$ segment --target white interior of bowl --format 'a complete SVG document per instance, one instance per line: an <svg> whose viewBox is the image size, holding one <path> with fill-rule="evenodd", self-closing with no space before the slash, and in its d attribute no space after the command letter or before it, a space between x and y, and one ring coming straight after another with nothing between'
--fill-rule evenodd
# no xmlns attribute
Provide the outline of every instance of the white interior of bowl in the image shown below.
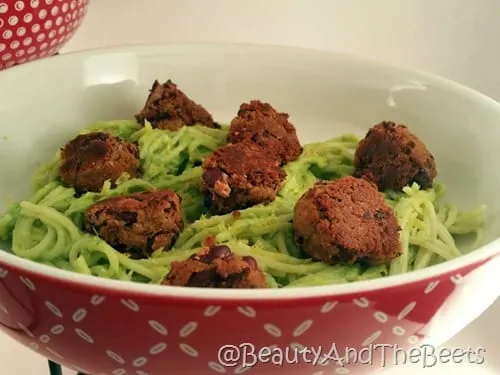
<svg viewBox="0 0 500 375"><path fill-rule="evenodd" d="M100 279L99 284L104 287L141 291L149 293L208 298L282 298L351 292L404 283L438 274L493 255L500 249L500 223L498 191L500 187L500 169L494 167L500 136L500 104L482 95L454 83L422 73L413 72L354 57L324 52L282 47L230 44L190 44L161 46L133 46L76 53L14 68L0 74L0 178L1 211L5 210L4 198L18 200L29 196L33 173L39 165L51 159L57 150L82 127L98 120L129 119L142 107L153 79L166 80L171 78L182 90L213 113L217 121L227 123L235 114L241 102L255 98L269 102L279 110L289 113L303 142L320 141L347 132L355 132L362 136L374 123L386 120L404 123L425 142L436 158L439 173L438 180L447 184L449 200L465 209L487 204L486 246L464 257L417 272L368 282L288 290L203 290L134 284ZM73 282L95 285L96 279L46 267L0 251L0 260L28 270Z"/></svg>

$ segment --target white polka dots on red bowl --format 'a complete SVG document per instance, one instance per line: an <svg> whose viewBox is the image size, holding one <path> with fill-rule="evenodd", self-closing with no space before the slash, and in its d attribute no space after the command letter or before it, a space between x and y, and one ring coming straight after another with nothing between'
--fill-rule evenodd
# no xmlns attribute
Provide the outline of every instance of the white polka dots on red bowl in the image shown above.
<svg viewBox="0 0 500 375"><path fill-rule="evenodd" d="M74 34L80 25L87 11L89 0L0 0L0 70L15 65L53 55L59 51L62 47Z"/></svg>
<svg viewBox="0 0 500 375"><path fill-rule="evenodd" d="M277 374L300 373L312 375L343 374L367 374L376 369L344 356L332 358L331 350L333 343L338 354L347 348L361 349L380 344L396 345L402 350L407 350L425 342L439 326L427 332L427 328L439 315L440 308L448 301L458 298L457 284L467 283L467 275L479 265L474 265L457 273L442 274L439 278L396 287L389 293L383 290L351 295L325 296L302 301L286 300L279 304L268 301L219 300L215 301L185 300L181 302L168 296L158 297L130 294L124 289L123 294L97 294L93 291L69 285L56 287L53 281L46 277L20 273L14 269L0 268L0 321L5 332L40 354L82 373L150 375L181 372L207 374L255 374L273 371ZM299 363L283 363L282 367L271 363L260 363L250 367L238 362L228 366L219 359L219 349L227 346L243 348L276 348L294 353L310 348L321 351L322 356L317 364ZM30 299L34 304L29 313L35 319L21 318L18 304L25 306ZM6 293L15 292L16 299L9 299Z"/></svg>

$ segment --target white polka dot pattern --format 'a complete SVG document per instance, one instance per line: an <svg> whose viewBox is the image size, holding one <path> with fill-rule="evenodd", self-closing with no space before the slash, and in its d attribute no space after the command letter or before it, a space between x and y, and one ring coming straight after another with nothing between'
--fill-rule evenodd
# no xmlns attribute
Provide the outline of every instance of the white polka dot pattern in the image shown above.
<svg viewBox="0 0 500 375"><path fill-rule="evenodd" d="M382 335L382 331L380 330L378 330L370 335L362 342L362 346L367 346L375 343L376 340Z"/></svg>
<svg viewBox="0 0 500 375"><path fill-rule="evenodd" d="M220 306L210 306L205 309L204 314L207 317L211 317L215 315L221 308Z"/></svg>
<svg viewBox="0 0 500 375"><path fill-rule="evenodd" d="M93 295L91 298L90 303L95 306L99 305L105 301L105 297L103 296L97 295Z"/></svg>
<svg viewBox="0 0 500 375"><path fill-rule="evenodd" d="M47 299L42 299L39 306L49 323L42 327L33 327L29 324L17 323L18 331L25 335L25 344L40 354L62 362L77 371L85 373L73 355L74 350L66 351L59 341L73 337L75 344L97 356L101 353L101 362L106 364L101 373L130 375L153 375L158 373L158 364L170 357L189 363L202 363L205 367L200 372L241 374L250 371L252 367L224 367L213 355L213 349L203 344L207 334L207 327L221 325L230 317L250 326L249 330L266 342L280 343L270 347L289 348L299 351L311 346L311 338L323 337L324 322L331 319L334 323L339 315L348 310L346 322L358 314L364 322L369 322L360 333L354 344L362 347L391 340L410 347L419 343L423 338L419 327L412 327L409 323L425 309L425 303L418 298L429 298L437 288L454 288L464 281L464 274L456 274L446 279L436 280L423 285L418 292L395 304L386 304L367 296L345 297L334 300L321 300L311 306L304 305L309 312L296 317L293 324L285 319L276 319L280 314L256 305L227 306L206 304L197 308L194 315L174 317L162 314L153 316L151 308L142 298L126 296L119 298L95 294L86 296L82 303L68 306L64 300L55 295L47 295ZM141 350L129 350L129 346L118 342L110 345L101 343L107 338L92 323L99 315L113 310L113 315L124 316L123 321L140 325L139 329L149 339L140 345ZM349 374L357 371L346 358L334 360L325 356L311 374ZM34 276L16 275L10 276L10 271L0 268L0 279L12 278L28 292L37 295L43 287ZM0 323L3 316L17 316L9 311L10 305L0 298ZM124 329L123 323L117 324ZM24 50L22 45L17 50ZM371 327L370 332L365 327Z"/></svg>
<svg viewBox="0 0 500 375"><path fill-rule="evenodd" d="M53 335L58 335L64 332L64 326L59 324L54 326L53 326L50 331Z"/></svg>
<svg viewBox="0 0 500 375"><path fill-rule="evenodd" d="M250 318L254 318L256 317L256 313L254 309L248 306L244 306L242 307L238 307L237 310L242 314Z"/></svg>
<svg viewBox="0 0 500 375"><path fill-rule="evenodd" d="M309 319L302 323L293 331L293 335L294 337L298 337L304 334L313 324L313 320Z"/></svg>
<svg viewBox="0 0 500 375"><path fill-rule="evenodd" d="M252 368L249 366L242 366L244 365L236 367L233 373L236 374L242 374L250 370Z"/></svg>
<svg viewBox="0 0 500 375"><path fill-rule="evenodd" d="M145 365L148 361L149 360L145 357L137 357L132 363L133 366L136 367L141 367Z"/></svg>
<svg viewBox="0 0 500 375"><path fill-rule="evenodd" d="M135 312L139 312L140 310L140 306L139 308L138 304L133 301L129 299L122 299L121 302L122 304L131 310Z"/></svg>
<svg viewBox="0 0 500 375"><path fill-rule="evenodd" d="M388 315L382 312L378 311L374 313L374 316L377 321L381 323L386 323L388 320Z"/></svg>
<svg viewBox="0 0 500 375"><path fill-rule="evenodd" d="M264 329L271 335L275 337L281 337L282 333L281 329L279 329L276 325L267 323L269 324L267 324L264 325Z"/></svg>
<svg viewBox="0 0 500 375"><path fill-rule="evenodd" d="M353 302L356 305L362 308L366 308L369 307L369 302L366 298L362 297L356 299L354 299Z"/></svg>
<svg viewBox="0 0 500 375"><path fill-rule="evenodd" d="M199 354L198 351L189 345L184 343L180 343L182 344L179 344L180 349L186 354L191 357L198 357Z"/></svg>
<svg viewBox="0 0 500 375"><path fill-rule="evenodd" d="M398 326L394 326L393 329L393 333L398 336L403 336L405 334L405 330L402 327Z"/></svg>
<svg viewBox="0 0 500 375"><path fill-rule="evenodd" d="M8 40L12 38L13 34L11 30L7 29L8 30L3 31L2 36L5 40Z"/></svg>
<svg viewBox="0 0 500 375"><path fill-rule="evenodd" d="M430 282L427 286L424 291L425 294L429 294L438 286L439 282L439 280L435 280L435 281Z"/></svg>
<svg viewBox="0 0 500 375"><path fill-rule="evenodd" d="M196 322L190 322L184 326L179 332L179 336L183 338L187 337L188 336L194 332L197 328L198 327L198 323Z"/></svg>
<svg viewBox="0 0 500 375"><path fill-rule="evenodd" d="M213 361L210 361L208 364L209 368L210 368L216 372L221 373L225 373L226 371L225 367L218 363Z"/></svg>
<svg viewBox="0 0 500 375"><path fill-rule="evenodd" d="M22 330L26 335L32 338L34 338L35 337L33 333L26 327L21 323L18 323L18 328Z"/></svg>
<svg viewBox="0 0 500 375"><path fill-rule="evenodd" d="M34 284L30 279L26 277L20 276L20 280L27 286L29 290L34 291L36 290L36 288Z"/></svg>
<svg viewBox="0 0 500 375"><path fill-rule="evenodd" d="M167 329L160 323L156 321L152 320L148 322L150 323L149 324L154 330L162 335L167 335L168 333Z"/></svg>
<svg viewBox="0 0 500 375"><path fill-rule="evenodd" d="M60 309L55 306L54 304L49 301L45 301L45 306L56 316L60 318L64 317Z"/></svg>
<svg viewBox="0 0 500 375"><path fill-rule="evenodd" d="M329 301L324 304L321 309L321 313L325 314L328 313L333 310L338 303L338 301Z"/></svg>
<svg viewBox="0 0 500 375"><path fill-rule="evenodd" d="M85 309L81 308L74 312L73 317L72 317L74 322L78 323L82 321L86 316L87 315L87 311Z"/></svg>
<svg viewBox="0 0 500 375"><path fill-rule="evenodd" d="M412 301L405 307L401 311L398 315L397 318L399 320L406 318L406 316L408 316L415 307L417 304L417 302L416 301Z"/></svg>
<svg viewBox="0 0 500 375"><path fill-rule="evenodd" d="M8 274L8 270L1 268L0 269L0 279L1 279L5 278ZM0 44L1 47L4 44ZM0 50L1 52L1 48L0 46Z"/></svg>
<svg viewBox="0 0 500 375"><path fill-rule="evenodd" d="M49 336L45 334L39 337L40 342L44 343L45 344L49 342L50 340L50 336Z"/></svg>
<svg viewBox="0 0 500 375"><path fill-rule="evenodd" d="M72 36L79 26L86 13L90 0L21 0L8 2L0 0L0 70L11 66L51 55L58 51ZM28 46L33 45L29 58L23 58L27 51L17 53L17 49L21 46ZM46 39L55 40L49 44Z"/></svg>
<svg viewBox="0 0 500 375"><path fill-rule="evenodd" d="M162 342L155 345L149 350L149 354L153 355L157 355L161 353L167 349L167 344Z"/></svg>
<svg viewBox="0 0 500 375"><path fill-rule="evenodd" d="M81 338L85 341L91 344L95 343L94 342L94 339L88 334L86 332L79 328L75 328L75 333Z"/></svg>
<svg viewBox="0 0 500 375"><path fill-rule="evenodd" d="M109 357L115 361L120 364L125 364L125 360L120 356L114 352L110 350L107 350L106 353Z"/></svg>

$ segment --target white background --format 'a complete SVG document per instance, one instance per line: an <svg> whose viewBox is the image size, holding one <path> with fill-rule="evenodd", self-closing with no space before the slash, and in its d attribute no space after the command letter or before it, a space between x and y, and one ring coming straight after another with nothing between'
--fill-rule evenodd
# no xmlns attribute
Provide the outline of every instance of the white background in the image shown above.
<svg viewBox="0 0 500 375"><path fill-rule="evenodd" d="M202 41L234 41L292 45L342 51L436 73L460 82L500 100L500 0L250 0L91 0L88 16L79 31L62 52L120 44L139 43ZM494 307L449 343L445 347L475 348L482 347L487 350L487 362L481 366L443 364L430 369L421 370L421 365L396 369L386 374L428 375L452 372L456 375L500 375L500 336L500 302ZM0 374L47 375L48 369L43 359L0 334Z"/></svg>

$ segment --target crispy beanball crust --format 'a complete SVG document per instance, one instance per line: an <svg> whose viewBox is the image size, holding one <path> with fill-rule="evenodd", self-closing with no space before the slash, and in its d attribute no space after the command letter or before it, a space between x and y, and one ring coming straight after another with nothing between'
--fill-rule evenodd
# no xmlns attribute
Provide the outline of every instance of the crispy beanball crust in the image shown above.
<svg viewBox="0 0 500 375"><path fill-rule="evenodd" d="M275 160L281 165L297 159L301 154L303 149L297 136L295 127L289 121L289 115L285 113L278 113L270 104L261 102L257 100L254 100L249 103L242 103L236 117L232 120L228 137L228 142L233 143L237 143L244 140L250 141L263 148L264 152L270 157Z"/></svg>
<svg viewBox="0 0 500 375"><path fill-rule="evenodd" d="M210 113L203 107L187 97L185 93L178 89L177 85L170 80L162 84L156 80L153 84L143 109L135 116L137 121L144 126L146 120L155 128L175 131L185 126L190 126L199 124L209 127L217 128L221 126L215 123Z"/></svg>
<svg viewBox="0 0 500 375"><path fill-rule="evenodd" d="M94 132L79 135L65 145L61 150L61 163L59 171L59 175L63 184L73 187L78 193L82 193L90 191L95 192L99 192L106 180L110 180L113 186L123 173L127 173L132 178L141 176L141 165L138 145L103 132Z"/></svg>
<svg viewBox="0 0 500 375"><path fill-rule="evenodd" d="M352 264L356 262L371 265L383 264L397 257L401 251L398 222L391 208L386 204L382 195L371 182L349 176L334 181L317 183L304 194L295 205L293 226L295 241L311 258L331 264Z"/></svg>
<svg viewBox="0 0 500 375"><path fill-rule="evenodd" d="M242 142L237 144L229 144L215 151L205 159L202 165L203 172L202 183L202 189L207 199L207 203L215 214L225 214L235 210L240 210L254 205L269 203L275 199L278 192L285 182L286 174L273 160L268 158L255 143Z"/></svg>
<svg viewBox="0 0 500 375"><path fill-rule="evenodd" d="M423 142L419 139L404 125L397 125L393 122L382 122L369 130L364 139L360 141L355 154L355 176L364 178L375 183L381 191L388 190L399 190L415 182L423 189L432 187L433 181L437 175L435 160Z"/></svg>
<svg viewBox="0 0 500 375"><path fill-rule="evenodd" d="M268 287L265 276L262 271L258 268L256 260L252 257L247 256L243 257L236 256L231 252L230 248L224 245L217 245L207 248L183 261L174 261L171 265L171 270L163 282L163 285L196 287L203 288L243 288L247 289Z"/></svg>
<svg viewBox="0 0 500 375"><path fill-rule="evenodd" d="M166 189L150 192L143 192L135 193L125 196L118 196L101 201L88 208L85 213L85 230L100 237L113 247L119 251L130 254L136 258L149 257L153 251L162 248L169 249L173 244L184 227L181 203L181 199L174 191Z"/></svg>

